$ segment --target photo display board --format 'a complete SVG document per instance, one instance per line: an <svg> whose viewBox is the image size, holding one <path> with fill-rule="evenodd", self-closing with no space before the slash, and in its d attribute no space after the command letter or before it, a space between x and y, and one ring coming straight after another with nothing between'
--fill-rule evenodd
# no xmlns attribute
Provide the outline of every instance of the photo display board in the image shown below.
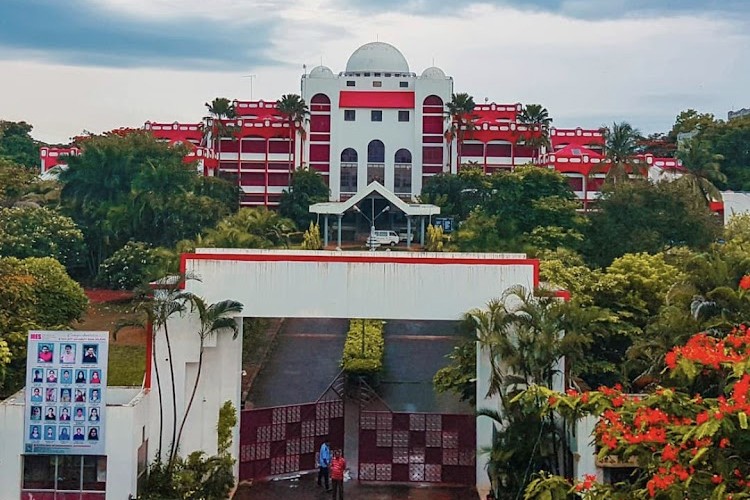
<svg viewBox="0 0 750 500"><path fill-rule="evenodd" d="M26 454L85 455L105 455L105 425L108 348L109 332L63 331L29 331L28 343L25 404L24 448Z"/></svg>

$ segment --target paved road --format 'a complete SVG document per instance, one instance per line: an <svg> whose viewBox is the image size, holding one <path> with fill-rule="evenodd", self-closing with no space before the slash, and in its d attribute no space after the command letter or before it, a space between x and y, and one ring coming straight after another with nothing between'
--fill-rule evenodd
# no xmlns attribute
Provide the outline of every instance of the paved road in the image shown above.
<svg viewBox="0 0 750 500"><path fill-rule="evenodd" d="M247 401L257 408L308 403L316 401L328 387L340 370L340 362L348 326L348 320L330 319L299 319L287 318L277 337L275 346L262 370L255 381Z"/></svg>
<svg viewBox="0 0 750 500"><path fill-rule="evenodd" d="M439 487L432 485L360 484L357 480L345 483L344 491L346 500L478 500L478 496L474 488L444 487ZM311 475L304 475L298 479L260 483L247 487L240 487L233 500L329 500L331 495L315 484L315 477Z"/></svg>
<svg viewBox="0 0 750 500"><path fill-rule="evenodd" d="M448 363L447 356L460 339L457 330L457 322L441 321L390 320L386 322L384 333L385 339L385 372L382 376L378 389L381 396L393 411L418 412L457 413L463 414L474 413L469 404L461 403L453 394L437 394L434 389L432 380L436 372Z"/></svg>

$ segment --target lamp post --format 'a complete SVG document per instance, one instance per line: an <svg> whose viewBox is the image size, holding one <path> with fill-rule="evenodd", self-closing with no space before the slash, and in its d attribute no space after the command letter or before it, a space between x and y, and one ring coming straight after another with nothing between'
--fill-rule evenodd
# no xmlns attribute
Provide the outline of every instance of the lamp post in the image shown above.
<svg viewBox="0 0 750 500"><path fill-rule="evenodd" d="M368 239L368 246L371 252L376 250L376 244L374 240L375 232L375 222L377 219L379 217L390 210L390 205L386 205L376 216L374 210L374 198L372 198L372 217L369 217L356 205L353 206L353 210L363 216L370 224L370 236Z"/></svg>

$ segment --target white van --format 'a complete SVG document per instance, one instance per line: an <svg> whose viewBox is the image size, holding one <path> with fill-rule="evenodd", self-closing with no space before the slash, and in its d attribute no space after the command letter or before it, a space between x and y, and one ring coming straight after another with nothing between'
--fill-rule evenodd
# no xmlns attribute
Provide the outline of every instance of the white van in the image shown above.
<svg viewBox="0 0 750 500"><path fill-rule="evenodd" d="M368 238L368 246L378 245L388 245L393 246L397 245L400 241L399 235L395 231L381 230L375 230Z"/></svg>

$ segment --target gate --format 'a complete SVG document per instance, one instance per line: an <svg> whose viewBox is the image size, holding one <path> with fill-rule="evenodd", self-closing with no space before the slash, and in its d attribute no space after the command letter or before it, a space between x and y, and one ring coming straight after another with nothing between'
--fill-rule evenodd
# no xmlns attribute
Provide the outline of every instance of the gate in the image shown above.
<svg viewBox="0 0 750 500"><path fill-rule="evenodd" d="M240 418L240 456L239 471L240 481L264 478L315 469L316 457L325 437L329 437L331 449L344 448L344 406L340 384L340 376L334 382L318 401L305 404L242 410Z"/></svg>
<svg viewBox="0 0 750 500"><path fill-rule="evenodd" d="M410 413L383 411L361 411L359 437L359 479L365 481L424 482L474 485L476 481L476 463L475 459L476 439L476 415Z"/></svg>

